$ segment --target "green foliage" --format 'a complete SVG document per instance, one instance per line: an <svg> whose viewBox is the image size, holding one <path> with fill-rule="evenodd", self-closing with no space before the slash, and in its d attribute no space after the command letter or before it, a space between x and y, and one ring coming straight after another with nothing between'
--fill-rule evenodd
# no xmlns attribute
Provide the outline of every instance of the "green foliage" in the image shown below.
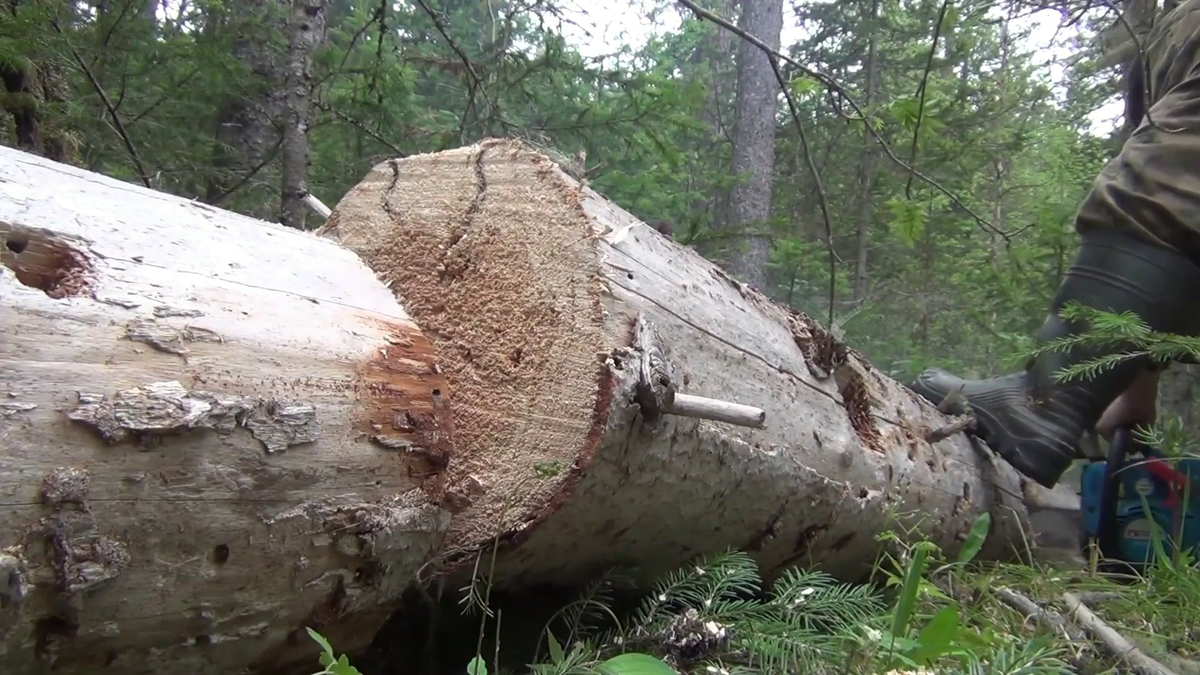
<svg viewBox="0 0 1200 675"><path fill-rule="evenodd" d="M484 659L477 655L471 659L467 666L467 671L468 675L488 675L488 671Z"/></svg>
<svg viewBox="0 0 1200 675"><path fill-rule="evenodd" d="M986 512L977 519L953 562L945 563L938 547L925 540L908 544L894 531L881 536L895 553L885 556L877 570L886 581L880 586L842 584L823 573L792 568L784 571L767 592L762 585L754 561L746 554L734 551L706 556L663 576L628 617L620 620L612 607L612 598L590 586L582 592L580 608L603 604L605 610L575 615L570 622L608 624L606 634L578 632L565 641L547 627L545 659L528 667L535 675L665 675L682 672L857 674L907 672L934 672L962 675L1047 675L1068 672L1065 645L1053 634L1025 636L1025 615L994 614L1003 604L965 604L941 589L974 589L977 599L1002 586L1030 586L1056 581L1056 575L1017 566L979 567L973 563L991 524ZM1161 613L1162 598L1172 598L1165 606L1179 606L1184 598L1200 598L1200 575L1187 559L1156 566L1143 586L1116 595L1124 610L1142 616L1146 608ZM344 656L337 660L325 639L309 631L322 648L323 673L353 673ZM490 671L478 655L465 666L470 675L487 675ZM1181 615L1174 625L1190 630L1190 622ZM1099 582L1106 591L1125 587ZM1013 577L1014 572L1029 575L1026 582Z"/></svg>
<svg viewBox="0 0 1200 675"><path fill-rule="evenodd" d="M796 129L781 109L776 135L768 294L815 316L854 316L845 337L890 375L907 378L931 363L969 373L993 372L1027 345L1076 242L1071 223L1078 203L1113 148L1109 141L1083 132L1082 119L1116 89L1091 52L1072 55L1065 98L1050 89L1038 45L1022 44L1020 26L1003 24L1001 7L979 0L948 4L883 0L874 19L866 1L795 5L806 36L785 49L801 63L818 64L865 108L866 120L855 121L844 101L803 73L789 72L789 86L821 184L811 172ZM739 178L730 171L736 90L733 42L723 41L713 25L685 14L678 26L653 32L643 44L594 43L586 54L557 28L565 7L546 2L417 0L393 3L335 0L326 6L327 39L315 56L309 190L332 206L375 165L387 158L454 147L489 136L519 136L569 155L585 150L591 186L647 222L669 221L675 238L718 260L731 248L729 189ZM279 211L277 83L267 77L286 51L286 17L278 4L215 2L168 4L156 16L103 4L78 12L59 0L19 3L0 31L0 62L61 71L70 94L52 105L35 100L38 115L79 148L79 164L127 180L138 180L129 148L134 147L155 188L273 220ZM866 102L868 45L877 53L874 99ZM105 98L114 104L128 134L126 143L108 117ZM855 298L854 271L865 256L865 294ZM830 207L829 234L817 203L820 191ZM672 10L661 3L649 10L657 15ZM897 163L907 162L936 186Z"/></svg>
<svg viewBox="0 0 1200 675"><path fill-rule="evenodd" d="M335 656L331 645L323 636L311 628L306 628L307 634L322 648L318 660L325 669L314 675L362 675L354 666L350 665L348 657L344 654L340 656ZM485 672L478 675L486 675Z"/></svg>
<svg viewBox="0 0 1200 675"><path fill-rule="evenodd" d="M1200 357L1200 338L1151 331L1147 324L1131 312L1117 314L1094 309L1077 302L1070 302L1058 313L1063 320L1081 323L1087 330L1050 341L1031 350L1029 356L1074 350L1092 351L1103 355L1071 365L1054 375L1060 382L1076 379L1091 379L1103 372L1133 359L1147 357L1159 363L1167 363L1179 359Z"/></svg>

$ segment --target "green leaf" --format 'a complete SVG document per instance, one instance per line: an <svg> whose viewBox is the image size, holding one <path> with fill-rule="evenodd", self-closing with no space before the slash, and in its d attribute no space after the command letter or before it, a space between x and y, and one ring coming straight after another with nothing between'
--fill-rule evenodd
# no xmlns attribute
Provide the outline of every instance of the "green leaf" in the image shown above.
<svg viewBox="0 0 1200 675"><path fill-rule="evenodd" d="M565 658L564 652L561 646L550 630L547 630L546 633L548 645L552 663L557 664L561 664Z"/></svg>
<svg viewBox="0 0 1200 675"><path fill-rule="evenodd" d="M947 35L955 26L959 19L959 11L953 6L948 6L946 10L940 27L940 31L943 35Z"/></svg>
<svg viewBox="0 0 1200 675"><path fill-rule="evenodd" d="M468 675L487 675L488 671L485 663L481 656L477 655L467 664L467 671Z"/></svg>
<svg viewBox="0 0 1200 675"><path fill-rule="evenodd" d="M813 92L817 90L818 86L817 82L813 79L808 77L797 77L789 82L790 90L797 96L802 96Z"/></svg>
<svg viewBox="0 0 1200 675"><path fill-rule="evenodd" d="M676 671L661 660L650 655L638 653L626 653L615 656L600 664L599 668L606 675L677 675Z"/></svg>
<svg viewBox="0 0 1200 675"><path fill-rule="evenodd" d="M926 212L923 205L917 202L901 198L893 198L888 201L887 205L891 213L891 229L893 233L905 246L912 248L925 229Z"/></svg>
<svg viewBox="0 0 1200 675"><path fill-rule="evenodd" d="M953 645L958 632L959 619L958 608L954 605L948 605L935 614L917 638L920 647L917 654L912 656L916 660L931 663L946 653Z"/></svg>
<svg viewBox="0 0 1200 675"><path fill-rule="evenodd" d="M986 540L990 529L990 513L984 511L976 520L972 526L960 551L957 559L959 563L968 563L978 554Z"/></svg>
<svg viewBox="0 0 1200 675"><path fill-rule="evenodd" d="M336 664L328 667L329 670L336 675L361 675L360 671L349 663L349 658L344 654L339 657L339 658Z"/></svg>
<svg viewBox="0 0 1200 675"><path fill-rule="evenodd" d="M905 572L904 581L893 614L891 628L892 635L896 637L906 636L908 632L908 626L914 611L925 571L927 566L927 559L930 549L923 541L914 547L909 565Z"/></svg>
<svg viewBox="0 0 1200 675"><path fill-rule="evenodd" d="M311 639L317 642L321 648L323 652L332 655L332 648L329 642L319 633L310 627L306 627L306 630Z"/></svg>
<svg viewBox="0 0 1200 675"><path fill-rule="evenodd" d="M912 97L894 99L888 107L890 113L895 120L907 128L911 129L916 123L921 111L921 102L918 98Z"/></svg>

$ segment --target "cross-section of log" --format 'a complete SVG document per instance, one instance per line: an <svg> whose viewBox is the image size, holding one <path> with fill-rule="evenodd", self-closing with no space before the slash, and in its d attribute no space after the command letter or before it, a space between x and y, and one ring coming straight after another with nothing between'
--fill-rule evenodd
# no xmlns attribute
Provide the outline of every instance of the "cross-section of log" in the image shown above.
<svg viewBox="0 0 1200 675"><path fill-rule="evenodd" d="M774 304L572 179L547 157L516 141L490 140L469 147L381 163L342 200L320 233L352 249L386 281L438 347L453 392L456 453L448 468L448 495L464 508L452 525L446 553L459 546L466 553L497 536L509 545L500 562L500 583L577 581L606 564L628 562L652 575L697 553L735 547L752 550L767 571L792 563L818 565L842 577L856 577L870 566L880 546L874 535L890 527L916 527L953 554L981 512L991 512L993 531L982 555L1001 558L1026 545L1021 528L1029 523L1017 474L959 434L927 441L949 421L909 390L884 377L805 315Z"/></svg>
<svg viewBox="0 0 1200 675"><path fill-rule="evenodd" d="M368 642L392 601L440 545L450 519L442 504L441 475L452 448L446 386L431 345L384 285L354 254L315 236L254 220L0 147L0 589L0 673L233 673L249 665L301 659L315 665L315 648L302 627L315 626L345 651Z"/></svg>

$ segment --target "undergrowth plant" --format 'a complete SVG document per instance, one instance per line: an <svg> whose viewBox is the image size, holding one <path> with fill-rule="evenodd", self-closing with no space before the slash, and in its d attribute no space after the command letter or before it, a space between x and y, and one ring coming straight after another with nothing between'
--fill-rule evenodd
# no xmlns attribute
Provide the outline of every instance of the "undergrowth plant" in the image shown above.
<svg viewBox="0 0 1200 675"><path fill-rule="evenodd" d="M544 660L528 667L535 675L654 675L681 672L725 674L775 673L850 674L916 672L932 668L947 674L1037 675L1066 672L1060 649L1048 637L1020 638L975 623L954 598L941 591L931 578L970 565L990 529L986 513L976 522L956 559L944 562L936 545L926 541L898 546L900 554L881 558L878 568L883 584L846 584L823 572L788 569L766 590L755 561L745 552L731 551L705 556L662 577L627 617L613 611L610 596L600 589L613 586L601 579L588 587L579 601L564 608L543 628ZM489 669L478 655L465 668L470 675L487 675ZM333 658L328 648L322 662Z"/></svg>

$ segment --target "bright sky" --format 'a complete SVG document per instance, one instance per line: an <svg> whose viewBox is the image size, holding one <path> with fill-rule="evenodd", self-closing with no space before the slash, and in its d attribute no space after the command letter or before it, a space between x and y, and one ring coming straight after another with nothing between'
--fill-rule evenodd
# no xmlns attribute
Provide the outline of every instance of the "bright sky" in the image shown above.
<svg viewBox="0 0 1200 675"><path fill-rule="evenodd" d="M586 56L599 56L613 51L622 43L640 46L655 33L675 29L680 25L681 15L672 8L655 16L657 26L653 26L647 18L656 3L645 0L569 0L562 4L564 19L575 24L562 26L565 36ZM1043 10L1014 22L1032 28L1027 44L1028 49L1040 56L1048 74L1055 83L1063 77L1063 67L1054 62L1069 56L1071 50L1067 42L1075 36L1075 28L1059 28L1061 16L1057 10ZM1123 107L1119 100L1114 100L1091 114L1091 131L1098 135L1107 135L1119 122ZM790 3L786 3L782 41L785 46L798 40L805 33L798 25Z"/></svg>

